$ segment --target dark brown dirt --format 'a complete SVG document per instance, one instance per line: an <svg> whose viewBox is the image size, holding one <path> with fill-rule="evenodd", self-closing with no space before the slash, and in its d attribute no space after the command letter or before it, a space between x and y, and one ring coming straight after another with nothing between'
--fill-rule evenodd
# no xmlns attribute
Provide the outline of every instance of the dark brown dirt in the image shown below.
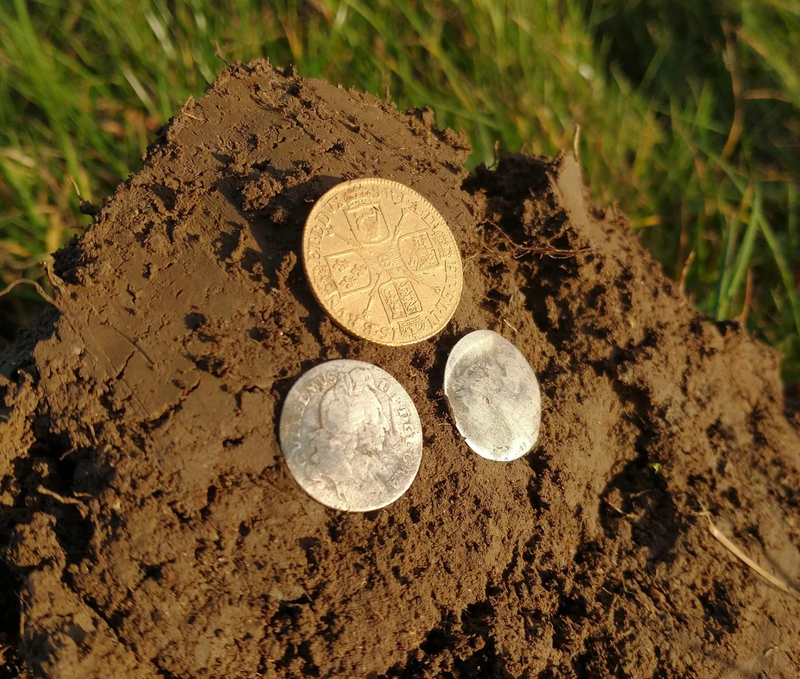
<svg viewBox="0 0 800 679"><path fill-rule="evenodd" d="M513 155L470 176L462 167L468 151L464 137L434 128L430 110L403 115L388 103L254 63L225 71L201 102L187 104L148 151L142 170L121 186L85 236L57 255L53 277L58 303L0 361L0 523L4 562L0 569L0 646L7 660L5 678L24 665L36 678L128 677L551 677L797 677L800 673L800 602L765 584L710 536L699 506L707 506L722 530L764 566L795 585L800 577L800 446L796 425L785 417L776 354L749 340L735 324L713 324L698 315L631 236L623 215L590 206L573 156L545 159ZM396 179L424 194L446 218L461 246L465 268L464 297L450 326L436 338L404 349L358 341L333 325L313 300L297 258L302 224L316 198L339 181L363 175ZM320 361L342 357L371 361L396 376L417 403L426 447L419 475L408 494L384 510L356 516L328 510L305 495L287 473L275 437L282 399L297 376ZM506 465L472 455L457 435L440 391L445 356L458 338L476 328L496 329L526 352L541 380L545 411L539 447L526 458Z"/></svg>

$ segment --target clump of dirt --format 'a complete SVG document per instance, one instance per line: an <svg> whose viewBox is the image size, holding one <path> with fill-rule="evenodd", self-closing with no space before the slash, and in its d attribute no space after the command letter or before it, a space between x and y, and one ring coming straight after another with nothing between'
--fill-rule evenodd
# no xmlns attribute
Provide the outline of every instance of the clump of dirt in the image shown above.
<svg viewBox="0 0 800 679"><path fill-rule="evenodd" d="M52 276L58 308L4 355L0 388L0 518L3 551L0 634L8 675L23 664L36 677L633 677L798 676L800 603L759 579L709 536L701 502L723 530L764 566L794 584L800 574L800 439L785 415L775 353L749 340L735 323L715 324L697 315L630 234L624 215L590 205L575 158L504 157L495 169L463 170L469 147L462 135L436 129L429 109L402 115L389 103L255 63L230 67L199 102L188 102L146 154L143 169L118 189L85 236L57 254ZM366 175L403 181L429 199L448 221L463 252L465 294L447 330L417 345L395 349L359 341L336 327L316 305L297 257L303 223L315 200L338 182ZM294 380L312 365L335 357L368 360L395 375L417 403L426 442L421 470L409 493L383 511L342 514L315 503L291 480L275 434L281 403ZM479 327L498 330L528 356L541 381L544 411L540 445L527 457L505 465L471 454L454 429L441 390L447 352L462 335Z"/></svg>

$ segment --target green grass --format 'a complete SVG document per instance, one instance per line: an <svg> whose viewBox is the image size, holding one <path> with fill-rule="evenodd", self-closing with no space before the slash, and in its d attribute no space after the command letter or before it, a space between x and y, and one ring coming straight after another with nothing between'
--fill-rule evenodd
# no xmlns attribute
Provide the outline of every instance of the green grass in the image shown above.
<svg viewBox="0 0 800 679"><path fill-rule="evenodd" d="M87 225L68 177L73 177L85 198L98 203L139 166L141 150L189 95L198 97L224 64L215 56L216 42L230 60L268 56L275 64L295 63L299 72L383 95L386 86L400 106L434 106L438 124L467 130L474 146L472 165L493 162L496 142L504 150L549 154L571 146L576 123L581 125L581 155L585 178L599 204L616 201L669 274L681 279L697 307L715 319L742 318L753 335L785 351L784 377L789 383L800 379L800 303L795 282L799 262L798 201L800 170L800 69L793 45L800 30L799 0L698 3L565 0L285 0L262 4L253 0L183 0L139 2L124 0L1 0L0 17L0 284L21 275L38 276L38 262ZM19 287L0 305L0 334L9 337L11 322L22 322L38 309L34 293Z"/></svg>

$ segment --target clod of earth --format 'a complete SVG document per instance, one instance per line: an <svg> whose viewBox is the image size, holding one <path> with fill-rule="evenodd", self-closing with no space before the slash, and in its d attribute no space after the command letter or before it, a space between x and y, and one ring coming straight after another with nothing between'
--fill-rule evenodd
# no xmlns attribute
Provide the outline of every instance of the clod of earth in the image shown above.
<svg viewBox="0 0 800 679"><path fill-rule="evenodd" d="M776 353L749 340L735 323L715 324L696 314L631 235L624 215L590 205L574 155L549 159L512 155L471 175L462 168L469 149L462 135L435 129L429 109L403 115L385 102L253 63L229 67L199 102L186 105L146 153L143 169L117 190L86 235L56 255L52 276L57 302L0 360L0 535L0 645L7 677L23 666L36 677L559 677L799 676L800 602L762 580L709 535L699 502L749 557L793 586L800 575L800 444L797 418L784 410ZM465 290L452 322L440 335L416 345L392 348L354 339L331 322L313 299L297 257L303 223L314 201L340 180L365 176L393 178L426 196L450 225L462 250ZM280 454L276 432L280 405L295 379L314 364L337 357L364 360L387 370L403 384L420 410L426 454L410 491L384 510L353 515L326 509L297 488ZM538 447L530 455L502 466L470 453L450 422L441 386L446 356L460 336L479 328L495 329L524 349L540 379L544 414Z"/></svg>

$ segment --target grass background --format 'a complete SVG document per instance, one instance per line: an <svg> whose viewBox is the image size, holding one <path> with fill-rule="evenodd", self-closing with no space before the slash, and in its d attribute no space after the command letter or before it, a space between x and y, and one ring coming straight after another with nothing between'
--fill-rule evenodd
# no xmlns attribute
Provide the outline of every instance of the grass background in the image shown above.
<svg viewBox="0 0 800 679"><path fill-rule="evenodd" d="M585 0L213 0L0 0L0 287L23 275L41 280L40 262L91 222L80 214L71 176L86 199L99 204L120 181L139 168L142 149L189 95L198 97L224 65L216 55L216 44L229 61L268 56L275 64L295 63L300 73L383 95L386 86L399 106L433 106L438 124L467 130L473 142L472 165L493 163L496 142L502 150L552 154L571 145L576 123L582 128L580 151L585 179L599 204L618 203L667 272L681 282L698 309L719 320L738 318L755 336L784 351L783 375L787 384L800 381L800 215L800 63L794 46L800 37L800 0L683 1ZM42 308L34 290L19 286L0 301L0 348Z"/></svg>

